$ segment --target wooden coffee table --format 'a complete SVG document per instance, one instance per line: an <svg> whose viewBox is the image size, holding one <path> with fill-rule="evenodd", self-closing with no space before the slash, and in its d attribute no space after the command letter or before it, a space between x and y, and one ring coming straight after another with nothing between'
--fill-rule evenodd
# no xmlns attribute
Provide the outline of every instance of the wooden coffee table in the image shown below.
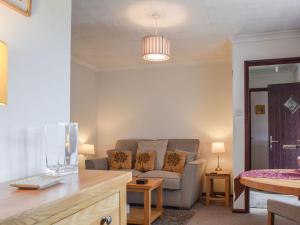
<svg viewBox="0 0 300 225"><path fill-rule="evenodd" d="M130 224L138 224L149 225L159 217L162 217L163 213L163 209L162 204L163 200L162 193L163 193L162 186L163 179L157 178L148 178L148 183L146 184L136 184L136 180L135 177L132 181L127 184L127 192L139 192L144 193L144 208L137 208L131 207L130 210L130 214L127 215L127 223ZM153 190L157 190L157 197L156 208L151 209L151 194Z"/></svg>

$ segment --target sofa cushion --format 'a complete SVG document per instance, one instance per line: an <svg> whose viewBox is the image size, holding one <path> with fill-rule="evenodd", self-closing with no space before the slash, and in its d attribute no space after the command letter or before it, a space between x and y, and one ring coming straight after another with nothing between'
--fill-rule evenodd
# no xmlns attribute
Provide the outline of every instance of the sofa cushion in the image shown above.
<svg viewBox="0 0 300 225"><path fill-rule="evenodd" d="M164 161L164 157L167 149L168 141L169 140L157 140L155 141L139 141L138 143L138 147L137 152L145 152L154 151L156 152L155 165L155 170L161 170L163 167Z"/></svg>
<svg viewBox="0 0 300 225"><path fill-rule="evenodd" d="M198 154L198 152L200 143L199 139L168 139L168 145L167 149L178 149L194 153L196 153L197 156Z"/></svg>
<svg viewBox="0 0 300 225"><path fill-rule="evenodd" d="M139 175L138 178L162 178L163 180L163 188L165 189L176 190L180 190L181 188L181 179L182 175L179 173L166 171L158 170L153 170Z"/></svg>
<svg viewBox="0 0 300 225"><path fill-rule="evenodd" d="M186 154L186 163L188 163L193 161L197 158L197 154L192 152L184 151L186 150L174 149L176 150L171 150L169 151L182 152Z"/></svg>
<svg viewBox="0 0 300 225"><path fill-rule="evenodd" d="M132 167L132 152L130 151L122 151L114 150L111 150L107 151L109 166L110 169L131 169Z"/></svg>
<svg viewBox="0 0 300 225"><path fill-rule="evenodd" d="M134 169L143 172L145 172L154 170L155 164L156 153L155 151L143 152L138 151L136 156L136 160Z"/></svg>
<svg viewBox="0 0 300 225"><path fill-rule="evenodd" d="M167 151L165 155L164 165L163 170L173 172L182 173L184 169L185 164L187 155L185 152L181 151Z"/></svg>

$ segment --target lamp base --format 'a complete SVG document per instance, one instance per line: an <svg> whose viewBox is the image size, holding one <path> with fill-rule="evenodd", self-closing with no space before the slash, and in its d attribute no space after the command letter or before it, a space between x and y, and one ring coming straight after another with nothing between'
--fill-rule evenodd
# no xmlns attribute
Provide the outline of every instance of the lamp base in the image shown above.
<svg viewBox="0 0 300 225"><path fill-rule="evenodd" d="M218 167L214 170L217 171L222 171L222 168L220 167Z"/></svg>

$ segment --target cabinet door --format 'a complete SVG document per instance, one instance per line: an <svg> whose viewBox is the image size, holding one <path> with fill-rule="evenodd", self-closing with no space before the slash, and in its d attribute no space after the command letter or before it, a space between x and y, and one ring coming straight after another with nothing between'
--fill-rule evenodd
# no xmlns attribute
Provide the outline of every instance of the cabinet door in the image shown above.
<svg viewBox="0 0 300 225"><path fill-rule="evenodd" d="M113 195L87 208L78 212L77 213L62 220L54 224L57 225L109 225L105 223L101 223L102 217L106 216L107 217L111 216L112 220L112 221L110 225L120 225L120 197L119 193L117 193Z"/></svg>

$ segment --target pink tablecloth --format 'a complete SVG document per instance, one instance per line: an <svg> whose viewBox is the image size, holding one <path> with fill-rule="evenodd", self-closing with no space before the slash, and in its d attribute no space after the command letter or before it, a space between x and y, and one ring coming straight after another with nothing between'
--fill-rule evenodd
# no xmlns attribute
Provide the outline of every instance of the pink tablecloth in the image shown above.
<svg viewBox="0 0 300 225"><path fill-rule="evenodd" d="M240 182L240 178L244 177L261 178L279 179L296 180L300 180L300 169L291 170L281 169L268 169L264 170L253 170L247 171L242 173L234 179L234 184L235 200L237 200L241 194L242 194L246 187L242 184Z"/></svg>

